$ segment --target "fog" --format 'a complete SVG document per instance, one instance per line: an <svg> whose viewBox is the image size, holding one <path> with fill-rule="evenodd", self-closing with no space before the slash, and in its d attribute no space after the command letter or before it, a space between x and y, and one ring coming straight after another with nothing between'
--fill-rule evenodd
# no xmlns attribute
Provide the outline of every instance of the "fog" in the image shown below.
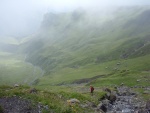
<svg viewBox="0 0 150 113"><path fill-rule="evenodd" d="M40 26L44 14L48 12L57 12L55 13L62 12L71 11L76 9L77 8L82 8L86 10L100 10L109 9L112 7L119 6L123 6L142 5L149 5L150 3L150 1L148 0L104 0L106 1L102 0L0 0L0 37L5 36L23 37L31 34L37 31Z"/></svg>

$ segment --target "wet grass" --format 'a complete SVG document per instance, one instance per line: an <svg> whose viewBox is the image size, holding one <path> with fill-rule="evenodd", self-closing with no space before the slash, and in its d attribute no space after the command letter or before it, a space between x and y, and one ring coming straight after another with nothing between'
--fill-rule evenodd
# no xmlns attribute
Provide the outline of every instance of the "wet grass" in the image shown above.
<svg viewBox="0 0 150 113"><path fill-rule="evenodd" d="M22 59L23 59L22 55L15 55L10 53L2 52L0 54L0 74L1 72L0 77L0 85L8 85L17 84L15 83L20 84L27 84L31 83L34 79L40 77L42 73L40 69L38 67L34 67L34 66L28 63L23 61Z"/></svg>
<svg viewBox="0 0 150 113"><path fill-rule="evenodd" d="M71 81L78 80L85 78L90 78L99 75L106 75L106 76L98 78L99 79L94 80L90 83L88 84L92 84L96 86L121 85L119 84L124 83L129 86L139 85L144 86L148 86L149 84L149 83L145 81L149 78L144 78L144 76L149 76L150 62L150 55L146 55L146 56L130 59L121 60L117 60L109 62L98 64L93 64L84 66L77 68L63 68L63 69L49 75L50 76L45 76L41 79L40 80L39 84L36 84L40 87L46 87L46 85L51 85L53 86L61 83L65 84L69 84L73 82ZM140 78L141 82L137 83L138 78L139 80ZM119 66L118 64L119 61ZM110 76L107 76L108 75Z"/></svg>
<svg viewBox="0 0 150 113"><path fill-rule="evenodd" d="M94 93L94 96L91 96L89 92L83 93L77 92L73 91L75 92L65 91L67 90L63 91L57 90L57 92L48 91L42 90L37 90L37 93L33 94L29 93L29 92L31 88L28 86L22 86L16 87L4 86L0 86L0 98L5 97L10 97L15 96L20 97L24 99L28 99L32 101L35 105L40 102L41 103L44 105L48 105L51 111L55 112L56 113L82 113L86 111L87 112L91 111L93 110L89 109L82 108L77 104L73 106L71 106L67 103L67 99L68 100L72 98L75 98L79 100L81 105L87 102L94 102L96 105L98 102L98 98L99 98L105 94L105 93L101 91L97 92ZM43 113L48 113L48 111L43 111Z"/></svg>

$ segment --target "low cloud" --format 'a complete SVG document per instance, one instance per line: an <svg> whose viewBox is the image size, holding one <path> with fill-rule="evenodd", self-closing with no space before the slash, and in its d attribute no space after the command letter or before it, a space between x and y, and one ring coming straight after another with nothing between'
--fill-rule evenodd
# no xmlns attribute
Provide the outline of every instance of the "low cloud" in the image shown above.
<svg viewBox="0 0 150 113"><path fill-rule="evenodd" d="M73 10L79 7L81 7L87 10L95 10L109 8L112 6L122 6L141 5L149 5L150 3L150 1L148 0L104 0L106 1L102 0L1 0L0 3L0 35L8 35L21 36L30 34L36 31L40 25L41 22L44 14L48 12L64 12Z"/></svg>

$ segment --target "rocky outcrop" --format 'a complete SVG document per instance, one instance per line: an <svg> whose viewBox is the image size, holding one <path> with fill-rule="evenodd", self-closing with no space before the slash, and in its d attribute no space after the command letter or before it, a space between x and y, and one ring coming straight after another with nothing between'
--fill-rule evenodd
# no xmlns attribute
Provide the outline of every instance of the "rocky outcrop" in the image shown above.
<svg viewBox="0 0 150 113"><path fill-rule="evenodd" d="M106 113L149 113L150 111L150 100L149 100L146 102L143 101L142 98L138 97L136 93L132 91L132 89L128 87L124 86L120 86L115 88L116 90L116 92L113 91L107 88L103 90L106 91L106 95L105 95L99 99L100 103L99 105L98 103L97 110L101 110Z"/></svg>
<svg viewBox="0 0 150 113"><path fill-rule="evenodd" d="M79 104L81 102L77 99L73 98L74 99L67 100L68 105L72 105L71 106L75 104Z"/></svg>
<svg viewBox="0 0 150 113"><path fill-rule="evenodd" d="M12 97L6 97L0 98L0 107L2 111L3 109L3 112L0 112L1 113L42 113L42 110L47 110L48 112L49 108L48 106L45 106L40 103L36 104L33 106L33 102L29 100L21 98L21 97L14 96Z"/></svg>
<svg viewBox="0 0 150 113"><path fill-rule="evenodd" d="M33 88L32 87L29 91L29 93L33 93L36 94L37 93L37 89Z"/></svg>
<svg viewBox="0 0 150 113"><path fill-rule="evenodd" d="M114 103L109 103L111 104L111 108L107 106L108 110L107 109L107 113L115 113L113 112L122 113L148 113L148 110L145 105L147 104L142 100L142 98L137 97L137 94L131 90L131 88L124 86L122 86L117 88L118 92L117 94L116 92L116 101L115 99ZM148 103L147 105L149 105Z"/></svg>
<svg viewBox="0 0 150 113"><path fill-rule="evenodd" d="M150 113L150 101L149 99L146 103L146 108Z"/></svg>

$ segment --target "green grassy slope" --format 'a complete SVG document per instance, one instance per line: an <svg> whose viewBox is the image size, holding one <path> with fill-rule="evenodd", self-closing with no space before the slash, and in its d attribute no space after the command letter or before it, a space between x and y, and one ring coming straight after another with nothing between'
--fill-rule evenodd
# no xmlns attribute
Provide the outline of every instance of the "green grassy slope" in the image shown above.
<svg viewBox="0 0 150 113"><path fill-rule="evenodd" d="M13 53L0 52L0 84L2 85L6 85L10 84L8 85L17 84L15 83L20 84L28 84L32 83L35 79L39 78L43 74L41 69L32 65L32 64L24 62L22 59L22 56L18 55L18 56L11 54Z"/></svg>
<svg viewBox="0 0 150 113"><path fill-rule="evenodd" d="M28 37L20 41L15 40L7 42L7 40L3 41L0 41L0 85L12 85L16 83L21 84L28 84L32 83L34 87L38 89L36 94L30 94L29 92L31 88L27 86L12 87L8 86L0 86L0 98L6 97L19 96L19 98L28 99L32 100L33 104L38 104L39 102L44 105L48 105L51 111L41 111L44 113L50 112L63 113L71 113L94 112L94 109L79 107L83 104L93 103L97 105L99 103L98 99L104 96L105 92L101 89L108 87L111 89L123 83L128 86L136 86L136 90L140 92L140 99L142 95L147 101L150 97L150 94L144 94L145 89L140 86L149 87L150 75L150 20L149 22L150 15L150 11L148 7L124 7L107 13L87 12L78 10L73 12L67 13L54 14L50 13L46 14L45 18L38 33ZM68 105L67 100L72 98L80 99L80 105L73 106ZM94 96L91 96L89 92L89 85L93 85L95 87ZM45 72L42 78L43 72Z"/></svg>
<svg viewBox="0 0 150 113"><path fill-rule="evenodd" d="M40 102L44 105L49 105L51 112L62 113L71 113L94 112L93 109L81 108L79 105L71 106L67 104L67 100L74 98L80 100L80 104L86 104L91 102L97 105L99 103L98 99L102 97L106 93L101 90L107 87L111 89L123 83L128 86L136 86L136 90L140 93L140 97L143 96L146 100L150 98L150 94L144 94L145 89L140 86L149 87L150 75L150 20L149 22L150 14L150 10L146 7L126 7L106 13L88 12L78 10L74 12L56 14L48 13L45 17L38 33L23 39L22 41L15 40L7 42L7 40L3 41L0 41L0 85L26 84L34 84L31 86L38 89L36 94L29 94L31 87L22 86L16 87L0 86L0 98L7 97L18 96L24 99L29 99L36 104ZM89 92L89 85L93 85L95 87L94 96L91 96ZM41 111L44 113L50 112L50 111ZM43 72L45 72L43 77Z"/></svg>
<svg viewBox="0 0 150 113"><path fill-rule="evenodd" d="M107 77L101 78L101 77L97 80L102 79L103 81L103 79L107 81L110 78L114 78L115 81L114 82L113 79L111 84L111 80L109 84L105 82L101 82L93 81L92 84L99 84L96 86L111 85L118 85L124 82L128 85L132 85L132 86L136 84L136 80L141 78L141 75L143 75L143 77L149 75L150 63L149 64L150 58L149 60L150 55L146 55L148 56L139 57L134 59L122 60L117 60L100 64L92 64L80 67L76 69L77 68L64 68L54 73L50 74L50 76L44 76L41 80L40 78L40 83L37 85L41 86L56 85L60 83L67 84L69 84L76 80L78 80L84 78L90 78L94 76L101 75L101 76L105 75ZM144 81L143 80L143 85L149 85L149 83ZM116 65L119 61L120 65ZM140 74L144 72L147 72L144 74ZM124 81L124 79L125 78L128 80ZM130 82L130 80L133 81L135 82ZM146 79L148 79L147 77ZM132 79L133 78L135 79ZM116 82L117 81L119 82ZM134 84L131 84L132 83Z"/></svg>
<svg viewBox="0 0 150 113"><path fill-rule="evenodd" d="M14 88L15 87L5 86L0 86L0 98L7 98L11 97L16 96L24 100L29 100L32 102L33 106L30 106L31 108L40 103L41 104L45 106L48 106L49 109L44 109L43 108L42 113L48 113L52 112L57 113L90 113L95 111L91 108L84 108L80 106L90 102L95 104L96 106L99 102L98 99L103 97L105 93L101 90L99 91L95 91L94 96L91 96L89 92L83 93L79 92L74 90L74 91L68 88L65 88L65 93L64 91L50 92L52 91L42 90L37 90L37 92L36 94L32 93L32 94L28 92L32 89L30 87L26 86L21 86ZM71 99L74 98L75 98L79 100L81 102L78 104L71 104L71 105L66 101ZM80 89L81 91L82 87L81 87L77 89ZM82 88L86 89L88 88L84 87Z"/></svg>
<svg viewBox="0 0 150 113"><path fill-rule="evenodd" d="M40 80L40 85L45 84L55 84L63 82L70 82L76 79L86 78L98 75L108 74L113 72L114 65L112 63L121 61L127 58L127 62L131 60L133 64L137 62L136 66L132 64L129 70L131 70L135 66L135 70L139 71L138 65L143 71L149 69L145 69L145 62L141 63L140 60L135 60L139 58L143 61L144 60L148 61L150 52L150 34L149 36L150 28L149 19L150 15L150 11L148 7L125 7L109 12L105 13L101 13L95 12L94 13L83 11L77 10L73 12L67 13L63 13L57 14L49 13L45 15L41 28L38 33L29 38L31 39L20 45L20 51L27 55L27 61L37 66L40 66L46 72L45 75L49 75L44 77ZM111 68L105 69L110 66ZM149 68L149 63L147 63L147 64Z"/></svg>
<svg viewBox="0 0 150 113"><path fill-rule="evenodd" d="M22 84L30 84L37 79L43 74L43 71L38 67L34 66L30 63L25 62L25 56L27 55L20 54L16 54L16 53L18 49L19 44L20 44L19 40L16 39L12 37L1 37L0 44L0 85L5 85Z"/></svg>

